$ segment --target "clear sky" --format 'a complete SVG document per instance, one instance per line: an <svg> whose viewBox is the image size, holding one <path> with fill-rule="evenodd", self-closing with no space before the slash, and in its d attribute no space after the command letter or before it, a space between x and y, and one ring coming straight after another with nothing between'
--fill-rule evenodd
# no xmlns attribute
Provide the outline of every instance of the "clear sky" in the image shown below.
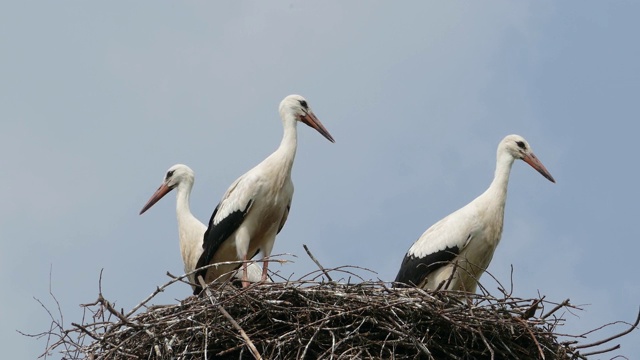
<svg viewBox="0 0 640 360"><path fill-rule="evenodd" d="M128 310L168 279L165 272L182 273L175 218L175 199L173 193L141 217L137 214L172 164L185 163L197 172L191 210L205 222L231 182L270 154L281 141L282 128L276 107L290 93L302 94L337 141L333 144L302 124L293 178L296 188L289 221L275 242L274 253L297 254L296 263L272 268L294 278L316 269L301 247L306 243L325 266L358 265L378 272L367 277L393 281L405 251L430 225L482 193L492 180L497 143L511 132L524 136L558 183L550 183L522 161L513 165L503 236L488 271L508 285L511 265L516 297L546 295L548 300L588 304L560 331L577 334L614 320L633 321L640 305L640 281L638 276L640 176L637 157L640 83L640 3L631 1L496 2L234 1L219 3L159 1L115 2L41 2L13 1L0 4L0 166L3 170L0 195L0 333L4 358L32 359L44 351L45 341L22 337L15 330L35 333L48 329L50 319L34 298L55 309L48 287L59 299L67 328L83 314L79 305L97 299L99 270L103 269L103 295ZM620 340L622 353L634 358L640 354L640 330ZM189 286L172 286L153 303L172 303L191 294ZM594 340L624 329L618 326L589 337ZM485 276L482 283L494 291L497 284Z"/></svg>

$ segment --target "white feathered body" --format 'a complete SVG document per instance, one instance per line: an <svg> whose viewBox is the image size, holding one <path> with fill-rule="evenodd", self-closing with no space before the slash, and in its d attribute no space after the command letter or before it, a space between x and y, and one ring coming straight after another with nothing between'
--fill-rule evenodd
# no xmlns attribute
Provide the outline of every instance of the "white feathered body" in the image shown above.
<svg viewBox="0 0 640 360"><path fill-rule="evenodd" d="M234 211L241 209L247 209L247 213L237 230L231 234L228 241L223 241L209 263L217 263L238 260L242 260L244 256L251 257L260 250L266 257L270 255L275 241L276 235L286 221L294 190L290 175L295 153L295 147L292 153L280 149L234 182L223 198L213 221L216 226ZM220 276L238 267L237 265L221 265L216 267L215 271L208 271L206 282L212 282ZM281 161L284 155L289 155L290 161Z"/></svg>
<svg viewBox="0 0 640 360"><path fill-rule="evenodd" d="M498 147L495 175L491 184L485 192L468 204L439 221L425 231L406 253L395 281L402 284L416 286L430 290L441 288L451 290L460 290L472 293L476 291L478 280L487 268L491 261L502 234L507 190L511 169L515 159L521 159L528 163L550 181L556 182L531 150L525 139L517 135L509 135L502 140Z"/></svg>

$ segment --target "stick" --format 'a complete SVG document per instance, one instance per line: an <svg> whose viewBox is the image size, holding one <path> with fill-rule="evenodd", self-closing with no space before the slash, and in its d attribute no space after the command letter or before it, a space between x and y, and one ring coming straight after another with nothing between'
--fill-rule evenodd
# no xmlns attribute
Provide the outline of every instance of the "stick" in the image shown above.
<svg viewBox="0 0 640 360"><path fill-rule="evenodd" d="M582 354L581 355L585 357L604 353L613 351L618 349L621 347L619 344L610 348L596 351L591 352Z"/></svg>
<svg viewBox="0 0 640 360"><path fill-rule="evenodd" d="M579 349L591 347L603 344L610 341L623 336L633 331L640 323L640 309L639 312L635 322L632 324L630 328L622 332L609 337L599 341L594 342L589 344L579 345L574 348Z"/></svg>
<svg viewBox="0 0 640 360"><path fill-rule="evenodd" d="M76 327L83 332L92 338L98 341L102 341L102 339L98 337L96 337L93 333L86 329L87 328L83 326L74 322L72 322L71 325Z"/></svg>
<svg viewBox="0 0 640 360"><path fill-rule="evenodd" d="M569 304L570 299L566 299L561 303L556 306L551 310L540 318L541 319L545 319L552 314L561 308L566 306L570 304L570 302Z"/></svg>
<svg viewBox="0 0 640 360"><path fill-rule="evenodd" d="M198 276L198 280L205 291L209 299L214 306L229 320L233 327L237 329L247 345L252 354L256 360L263 360L259 352L253 343L248 336L240 326L222 306L214 301L213 295L201 276Z"/></svg>
<svg viewBox="0 0 640 360"><path fill-rule="evenodd" d="M303 246L305 250L309 256L315 263L317 265L327 278L328 280L332 282L333 280L329 274L325 269L319 262L312 254L305 243Z"/></svg>

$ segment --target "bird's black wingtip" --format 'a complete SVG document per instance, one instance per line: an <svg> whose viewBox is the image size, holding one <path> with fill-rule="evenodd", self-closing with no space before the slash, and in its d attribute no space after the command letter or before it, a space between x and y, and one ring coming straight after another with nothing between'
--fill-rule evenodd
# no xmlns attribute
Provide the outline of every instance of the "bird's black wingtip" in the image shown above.
<svg viewBox="0 0 640 360"><path fill-rule="evenodd" d="M205 279L206 275L206 269L199 269L195 274L194 278L195 280L195 285L193 293L193 295L199 295L203 290L203 288L201 284L200 279ZM200 260L196 266L196 268L201 268Z"/></svg>
<svg viewBox="0 0 640 360"><path fill-rule="evenodd" d="M396 279L392 284L394 288L409 288L414 286L406 283L407 282L401 281L400 281Z"/></svg>

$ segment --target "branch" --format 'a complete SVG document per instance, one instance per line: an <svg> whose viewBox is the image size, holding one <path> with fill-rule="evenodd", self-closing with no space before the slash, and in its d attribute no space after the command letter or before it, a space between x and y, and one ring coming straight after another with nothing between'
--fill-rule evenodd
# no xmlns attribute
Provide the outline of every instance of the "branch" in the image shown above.
<svg viewBox="0 0 640 360"><path fill-rule="evenodd" d="M312 254L305 243L303 246L305 250L309 256L324 274L327 278L329 281L333 281L333 280L329 274L325 269L319 262Z"/></svg>
<svg viewBox="0 0 640 360"><path fill-rule="evenodd" d="M600 345L615 339L623 336L633 331L640 323L640 309L639 312L635 322L630 326L630 328L622 332L609 337L602 340L587 344L579 345L574 348L578 349L582 349Z"/></svg>
<svg viewBox="0 0 640 360"><path fill-rule="evenodd" d="M561 303L557 305L551 310L547 313L542 316L541 319L546 319L546 318L554 313L561 308L569 305L570 303L570 299L566 299Z"/></svg>
<svg viewBox="0 0 640 360"><path fill-rule="evenodd" d="M249 349L256 360L262 360L262 358L256 347L242 328L220 304L216 304L210 289L206 285L206 284L201 276L198 276L198 280L205 291L207 296L211 302L230 322L234 328L239 331L240 334L249 348Z"/></svg>

